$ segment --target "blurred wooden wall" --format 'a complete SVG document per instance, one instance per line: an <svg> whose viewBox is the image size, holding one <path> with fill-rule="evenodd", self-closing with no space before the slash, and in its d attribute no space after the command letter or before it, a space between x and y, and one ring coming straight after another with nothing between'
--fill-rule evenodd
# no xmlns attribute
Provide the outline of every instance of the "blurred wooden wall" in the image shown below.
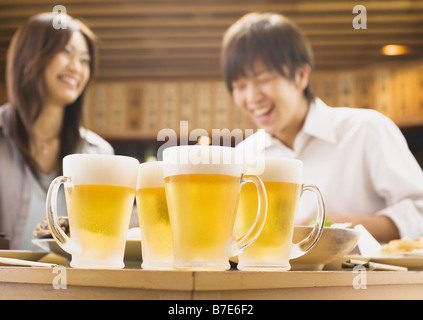
<svg viewBox="0 0 423 320"><path fill-rule="evenodd" d="M180 120L189 120L193 128L204 126L208 130L214 127L242 128L252 126L233 106L230 97L224 89L220 68L220 46L223 33L229 26L244 14L253 11L282 13L293 19L306 33L314 49L316 70L312 77L316 93L331 105L374 108L388 115L402 126L423 125L421 98L422 87L423 31L423 1L359 1L367 9L367 29L354 29L352 22L357 15L352 12L357 3L347 0L242 0L69 0L59 2L66 7L67 13L84 21L99 36L100 56L99 72L95 82L90 89L86 113L87 124L92 129L110 138L153 139L162 127L177 127ZM46 0L20 0L10 1L0 0L0 102L6 102L4 71L7 47L14 32L28 17L39 12L52 11L57 2ZM382 46L394 43L408 46L408 53L403 56L391 57L380 54Z"/></svg>

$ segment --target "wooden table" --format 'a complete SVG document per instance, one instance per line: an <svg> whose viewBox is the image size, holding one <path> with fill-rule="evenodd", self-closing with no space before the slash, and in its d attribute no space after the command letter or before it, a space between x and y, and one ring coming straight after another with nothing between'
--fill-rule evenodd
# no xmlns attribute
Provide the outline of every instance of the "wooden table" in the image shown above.
<svg viewBox="0 0 423 320"><path fill-rule="evenodd" d="M184 300L201 299L305 299L423 299L423 271L394 272L390 271L324 271L248 272L235 270L223 272L163 271L152 271L137 269L109 270L89 270L66 268L14 267L0 266L0 299L180 299Z"/></svg>

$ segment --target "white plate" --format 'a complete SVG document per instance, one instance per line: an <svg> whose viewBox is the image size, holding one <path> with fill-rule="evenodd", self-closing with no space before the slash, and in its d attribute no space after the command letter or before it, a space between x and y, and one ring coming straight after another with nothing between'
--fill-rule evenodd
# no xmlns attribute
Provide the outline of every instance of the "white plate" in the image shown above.
<svg viewBox="0 0 423 320"><path fill-rule="evenodd" d="M0 250L0 257L7 258L21 259L25 260L36 261L40 260L43 257L49 253L47 252L36 251L18 250Z"/></svg>

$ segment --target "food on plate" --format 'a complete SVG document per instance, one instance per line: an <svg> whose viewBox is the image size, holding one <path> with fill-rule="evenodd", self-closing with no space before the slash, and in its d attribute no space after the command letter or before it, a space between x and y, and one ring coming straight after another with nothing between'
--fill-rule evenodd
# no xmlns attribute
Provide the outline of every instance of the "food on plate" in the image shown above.
<svg viewBox="0 0 423 320"><path fill-rule="evenodd" d="M388 243L382 246L381 253L384 255L390 255L398 253L407 252L411 252L411 251L423 249L423 237L421 237L414 240L408 238L392 240Z"/></svg>
<svg viewBox="0 0 423 320"><path fill-rule="evenodd" d="M37 238L52 238L52 237L48 224L46 217L37 226L35 230L33 231L33 235ZM69 224L68 217L58 217L59 223L59 225L64 232L69 236Z"/></svg>

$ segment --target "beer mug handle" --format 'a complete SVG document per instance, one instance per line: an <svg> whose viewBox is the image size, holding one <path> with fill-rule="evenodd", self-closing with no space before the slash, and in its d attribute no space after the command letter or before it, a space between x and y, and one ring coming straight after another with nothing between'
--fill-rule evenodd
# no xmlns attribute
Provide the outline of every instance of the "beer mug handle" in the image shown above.
<svg viewBox="0 0 423 320"><path fill-rule="evenodd" d="M302 185L302 193L305 191L310 191L314 193L316 198L317 206L317 215L316 222L312 230L308 236L304 239L298 243L292 245L292 247L289 259L294 259L300 257L312 249L317 242L320 238L323 231L324 224L325 218L325 207L322 194L318 188L314 185Z"/></svg>
<svg viewBox="0 0 423 320"><path fill-rule="evenodd" d="M59 176L54 179L50 185L47 193L46 204L46 211L47 221L51 232L53 237L61 248L65 251L72 255L75 254L79 254L81 250L78 244L69 237L66 234L59 225L58 221L57 210L57 198L60 185L71 181L70 177Z"/></svg>
<svg viewBox="0 0 423 320"><path fill-rule="evenodd" d="M227 252L228 257L236 256L242 253L244 249L251 245L261 232L264 226L266 220L267 214L267 195L266 190L262 181L258 176L254 175L242 175L240 183L241 187L245 184L250 182L255 184L257 189L258 197L258 208L256 218L252 226L244 236L237 240L232 242L228 247Z"/></svg>

